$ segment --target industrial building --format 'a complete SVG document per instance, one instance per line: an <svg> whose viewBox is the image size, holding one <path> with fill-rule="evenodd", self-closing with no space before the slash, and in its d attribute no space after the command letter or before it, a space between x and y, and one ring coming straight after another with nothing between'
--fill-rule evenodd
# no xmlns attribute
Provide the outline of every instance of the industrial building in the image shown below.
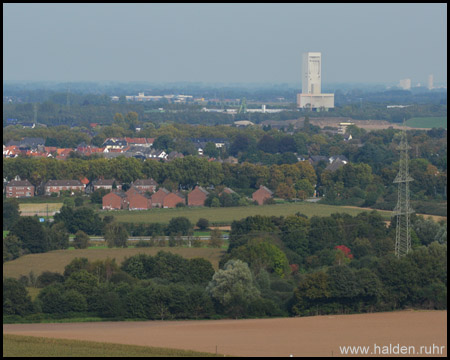
<svg viewBox="0 0 450 360"><path fill-rule="evenodd" d="M302 93L297 94L297 106L298 108L314 110L327 110L330 108L334 108L334 94L330 93L321 93L321 52L308 52L303 54L302 73Z"/></svg>

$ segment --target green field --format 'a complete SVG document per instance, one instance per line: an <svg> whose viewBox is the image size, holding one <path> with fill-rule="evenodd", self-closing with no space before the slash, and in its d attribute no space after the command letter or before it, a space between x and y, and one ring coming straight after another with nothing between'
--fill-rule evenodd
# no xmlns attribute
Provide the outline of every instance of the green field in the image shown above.
<svg viewBox="0 0 450 360"><path fill-rule="evenodd" d="M5 238L9 233L9 231L7 230L3 230L3 238Z"/></svg>
<svg viewBox="0 0 450 360"><path fill-rule="evenodd" d="M150 247L148 248L125 248L97 249L93 248L87 249L65 250L56 250L45 253L31 254L25 255L11 261L3 263L3 277L9 277L18 278L22 275L28 276L31 271L38 277L42 272L47 271L63 273L65 268L75 257L87 257L89 261L102 260L109 258L115 258L119 266L125 258L133 256L140 253L147 254L154 256L160 251L166 251L180 255L188 259L198 257L204 258L210 261L217 271L220 258L227 250L212 248L195 248L173 247Z"/></svg>
<svg viewBox="0 0 450 360"><path fill-rule="evenodd" d="M50 338L4 334L3 337L3 356L6 357L106 357L206 357L219 356L223 357L224 355L197 352L188 350L182 350L163 348L128 345L75 340L58 339Z"/></svg>
<svg viewBox="0 0 450 360"><path fill-rule="evenodd" d="M217 208L202 207L194 208L152 209L151 210L135 211L121 210L104 212L100 212L100 216L113 215L116 220L120 222L141 223L150 223L154 222L167 223L174 217L186 217L194 224L201 218L205 218L209 220L210 224L218 224L229 225L234 220L239 220L249 216L259 215L270 216L285 216L292 215L299 212L308 216L329 216L333 213L347 213L354 216L368 209L363 209L304 202L290 203L256 206ZM386 219L390 219L390 212L379 211Z"/></svg>
<svg viewBox="0 0 450 360"><path fill-rule="evenodd" d="M417 118L412 118L406 121L406 125L410 127L419 128L442 128L447 129L447 117L419 117Z"/></svg>

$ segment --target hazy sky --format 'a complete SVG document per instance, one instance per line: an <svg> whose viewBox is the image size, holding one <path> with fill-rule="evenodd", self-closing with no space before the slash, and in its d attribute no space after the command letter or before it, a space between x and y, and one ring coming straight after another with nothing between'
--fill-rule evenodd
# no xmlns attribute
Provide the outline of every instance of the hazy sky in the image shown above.
<svg viewBox="0 0 450 360"><path fill-rule="evenodd" d="M322 53L322 82L380 82L393 83L404 78L411 78L413 86L416 82L426 83L427 75L434 74L434 82L447 82L447 4L441 4L163 4L3 4L3 80L56 81L133 81L166 82L188 81L199 82L223 82L300 83L302 52L317 51Z"/></svg>

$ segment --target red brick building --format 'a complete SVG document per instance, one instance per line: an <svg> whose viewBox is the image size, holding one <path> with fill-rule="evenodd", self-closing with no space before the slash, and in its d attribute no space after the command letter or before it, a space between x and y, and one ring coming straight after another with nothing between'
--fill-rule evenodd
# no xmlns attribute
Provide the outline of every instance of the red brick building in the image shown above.
<svg viewBox="0 0 450 360"><path fill-rule="evenodd" d="M170 193L167 189L164 188L160 188L158 191L151 196L152 206L153 207L163 207L163 201L166 196Z"/></svg>
<svg viewBox="0 0 450 360"><path fill-rule="evenodd" d="M6 185L5 194L7 198L32 197L34 196L35 187L27 180L12 180Z"/></svg>
<svg viewBox="0 0 450 360"><path fill-rule="evenodd" d="M102 208L105 210L111 210L128 209L128 199L126 194L122 192L111 192L102 197Z"/></svg>
<svg viewBox="0 0 450 360"><path fill-rule="evenodd" d="M50 195L54 193L60 194L61 191L69 190L69 191L73 192L77 191L82 192L84 191L85 187L79 180L49 180L45 185L45 195Z"/></svg>
<svg viewBox="0 0 450 360"><path fill-rule="evenodd" d="M155 180L151 178L152 179L139 179L135 181L134 181L132 185L141 191L145 193L147 191L154 193L155 193L158 184Z"/></svg>
<svg viewBox="0 0 450 360"><path fill-rule="evenodd" d="M209 192L199 186L196 186L195 189L188 194L188 205L191 206L204 206L205 201L207 197L209 194Z"/></svg>
<svg viewBox="0 0 450 360"><path fill-rule="evenodd" d="M226 187L225 187L219 195L223 194L224 193L225 193L232 195L230 194L235 194L237 193L230 188Z"/></svg>
<svg viewBox="0 0 450 360"><path fill-rule="evenodd" d="M166 208L175 208L178 203L182 203L185 204L185 199L183 195L179 193L174 193L172 192L168 194L163 198L163 207Z"/></svg>
<svg viewBox="0 0 450 360"><path fill-rule="evenodd" d="M260 188L252 194L252 199L258 203L259 205L263 205L265 200L273 197L273 192L271 191L266 187L262 185L260 185Z"/></svg>
<svg viewBox="0 0 450 360"><path fill-rule="evenodd" d="M151 197L147 195L143 194L139 192L132 192L128 193L127 191L128 206L128 210L146 210L151 208L152 204Z"/></svg>

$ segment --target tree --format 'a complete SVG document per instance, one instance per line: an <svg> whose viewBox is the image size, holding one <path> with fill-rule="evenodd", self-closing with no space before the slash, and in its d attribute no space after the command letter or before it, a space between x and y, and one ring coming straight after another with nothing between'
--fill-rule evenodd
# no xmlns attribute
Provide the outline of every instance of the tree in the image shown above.
<svg viewBox="0 0 450 360"><path fill-rule="evenodd" d="M197 222L196 226L201 230L206 230L209 226L209 220L204 218L200 218Z"/></svg>
<svg viewBox="0 0 450 360"><path fill-rule="evenodd" d="M184 217L175 217L170 220L170 221L165 231L167 236L168 235L174 235L178 234L186 236L191 234L193 226L192 225L188 218Z"/></svg>
<svg viewBox="0 0 450 360"><path fill-rule="evenodd" d="M3 263L7 261L13 260L21 256L26 252L23 248L23 244L16 235L9 235L4 238L3 241Z"/></svg>
<svg viewBox="0 0 450 360"><path fill-rule="evenodd" d="M23 247L31 253L40 253L48 251L49 249L48 237L43 227L39 221L36 217L25 216L20 218L11 228L10 235L15 235L23 243Z"/></svg>
<svg viewBox="0 0 450 360"><path fill-rule="evenodd" d="M190 281L195 284L207 284L211 279L214 274L214 269L212 266L211 262L203 258L195 258L189 259L188 270L189 275L188 277Z"/></svg>
<svg viewBox="0 0 450 360"><path fill-rule="evenodd" d="M47 228L46 231L48 238L49 246L49 250L66 249L69 247L69 234L66 229L63 223L55 223L51 228Z"/></svg>
<svg viewBox="0 0 450 360"><path fill-rule="evenodd" d="M223 243L221 231L219 229L215 228L210 232L210 238L209 245L214 248L221 248Z"/></svg>
<svg viewBox="0 0 450 360"><path fill-rule="evenodd" d="M73 243L74 247L77 249L84 249L88 248L89 244L90 238L86 233L81 230L79 230L75 235L75 237Z"/></svg>
<svg viewBox="0 0 450 360"><path fill-rule="evenodd" d="M247 264L239 260L230 260L225 264L224 269L216 272L206 288L206 290L215 301L224 307L225 312L231 316L238 318L239 316L243 316L250 302L259 297L260 293L254 282L251 272Z"/></svg>
<svg viewBox="0 0 450 360"><path fill-rule="evenodd" d="M220 152L219 150L213 142L207 142L204 149L204 154L208 155L209 157L216 158L219 156Z"/></svg>
<svg viewBox="0 0 450 360"><path fill-rule="evenodd" d="M7 230L20 218L19 205L18 200L14 198L10 198L12 199L6 199L3 203L3 230Z"/></svg>
<svg viewBox="0 0 450 360"><path fill-rule="evenodd" d="M18 280L11 278L7 278L3 280L3 315L26 315L32 312L33 307L32 305L31 298L28 294L24 286Z"/></svg>
<svg viewBox="0 0 450 360"><path fill-rule="evenodd" d="M104 229L104 238L107 243L108 247L122 247L127 248L128 233L124 225L120 223L113 222L106 225Z"/></svg>

